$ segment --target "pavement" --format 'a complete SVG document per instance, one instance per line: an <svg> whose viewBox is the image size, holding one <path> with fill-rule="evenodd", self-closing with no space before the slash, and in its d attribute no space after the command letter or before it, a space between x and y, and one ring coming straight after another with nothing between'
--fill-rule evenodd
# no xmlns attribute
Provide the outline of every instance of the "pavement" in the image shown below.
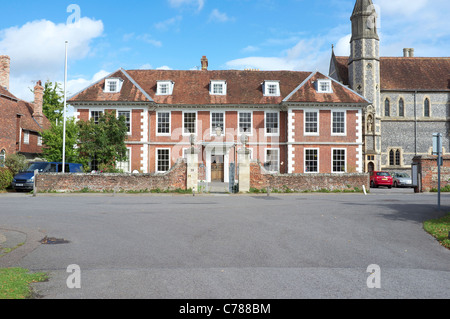
<svg viewBox="0 0 450 319"><path fill-rule="evenodd" d="M34 250L40 245L40 240L46 235L39 231L27 229L18 229L1 226L4 228L0 228L0 268L5 268L12 267L20 261L24 257Z"/></svg>

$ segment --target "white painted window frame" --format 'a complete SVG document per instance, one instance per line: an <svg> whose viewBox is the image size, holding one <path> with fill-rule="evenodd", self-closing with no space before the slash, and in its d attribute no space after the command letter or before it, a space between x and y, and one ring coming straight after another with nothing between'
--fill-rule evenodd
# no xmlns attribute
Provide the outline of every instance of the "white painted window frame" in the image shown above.
<svg viewBox="0 0 450 319"><path fill-rule="evenodd" d="M171 168L171 149L169 148L156 148L155 151L155 172L158 173L164 173L168 172ZM158 152L163 150L167 150L169 154L169 157L168 162L169 160L168 170L166 171L159 171L158 169L159 165L159 159Z"/></svg>
<svg viewBox="0 0 450 319"><path fill-rule="evenodd" d="M347 110L332 110L331 115L331 136L347 136ZM335 133L333 132L334 116L335 113L344 113L344 132L342 133Z"/></svg>
<svg viewBox="0 0 450 319"><path fill-rule="evenodd" d="M332 148L331 151L331 169L332 173L337 174L343 174L347 172L347 154L348 152L346 148ZM337 171L334 170L334 152L337 151L344 151L344 170L343 172Z"/></svg>
<svg viewBox="0 0 450 319"><path fill-rule="evenodd" d="M157 111L156 114L156 122L155 124L156 136L171 136L172 128L172 112L170 111ZM159 129L158 124L159 126L159 115L164 113L168 113L169 115L169 132L167 133L159 133ZM183 127L183 133L184 131L184 125ZM183 119L184 121L184 116Z"/></svg>
<svg viewBox="0 0 450 319"><path fill-rule="evenodd" d="M319 136L320 132L320 110L316 109L304 109L303 118L303 126L304 136ZM306 114L308 113L316 113L317 115L317 132L306 132L306 122L307 118Z"/></svg>

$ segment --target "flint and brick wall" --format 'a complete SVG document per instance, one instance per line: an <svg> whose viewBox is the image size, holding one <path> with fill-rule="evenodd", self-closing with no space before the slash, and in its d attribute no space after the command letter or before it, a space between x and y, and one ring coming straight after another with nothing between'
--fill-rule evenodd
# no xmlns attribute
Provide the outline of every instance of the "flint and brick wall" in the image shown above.
<svg viewBox="0 0 450 319"><path fill-rule="evenodd" d="M250 165L250 187L254 189L263 190L269 187L271 190L275 189L283 191L287 188L292 191L317 191L322 189L326 189L330 191L340 191L358 188L358 189L362 190L363 185L369 190L369 175L364 173L327 174L270 174L262 167L260 163L252 162Z"/></svg>
<svg viewBox="0 0 450 319"><path fill-rule="evenodd" d="M415 189L416 192L429 192L433 189L438 189L438 177L437 156L427 155L429 156L418 156L413 158L413 163L418 164L419 184ZM441 189L449 184L450 184L450 155L443 155L443 166L441 166Z"/></svg>
<svg viewBox="0 0 450 319"><path fill-rule="evenodd" d="M186 189L186 178L187 164L183 161L179 161L169 172L162 174L81 174L77 173L73 174L60 174L50 173L38 174L36 178L37 192L77 192L83 190L87 190L96 192L109 191L149 191L159 189L163 191L168 190Z"/></svg>

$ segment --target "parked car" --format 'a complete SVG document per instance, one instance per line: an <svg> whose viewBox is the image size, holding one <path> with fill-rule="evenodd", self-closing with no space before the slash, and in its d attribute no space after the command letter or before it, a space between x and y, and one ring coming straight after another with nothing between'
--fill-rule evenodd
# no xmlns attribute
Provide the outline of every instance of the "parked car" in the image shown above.
<svg viewBox="0 0 450 319"><path fill-rule="evenodd" d="M39 173L46 172L62 172L62 163L54 162L33 162L26 170L21 172L15 176L12 182L12 187L17 191L23 190L27 191L33 190L34 178L34 173L37 169ZM65 173L76 173L83 172L83 168L82 164L66 163L65 166Z"/></svg>
<svg viewBox="0 0 450 319"><path fill-rule="evenodd" d="M394 173L392 174L393 180L393 186L396 187L412 187L412 180L410 176L406 173Z"/></svg>
<svg viewBox="0 0 450 319"><path fill-rule="evenodd" d="M373 171L370 177L370 185L373 189L379 186L385 186L389 188L392 188L393 184L393 179L389 172L383 171Z"/></svg>

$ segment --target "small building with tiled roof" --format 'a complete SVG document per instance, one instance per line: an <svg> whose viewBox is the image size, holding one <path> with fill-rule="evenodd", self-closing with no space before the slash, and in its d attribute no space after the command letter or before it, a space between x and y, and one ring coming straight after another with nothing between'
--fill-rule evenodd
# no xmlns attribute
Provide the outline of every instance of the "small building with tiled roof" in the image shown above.
<svg viewBox="0 0 450 319"><path fill-rule="evenodd" d="M41 132L46 129L50 129L50 123L47 118L43 115L42 109L43 105L43 92L44 90L40 81L35 85L35 101L32 103L21 100L12 94L9 90L9 82L10 60L9 56L0 56L0 166L2 166L6 157L8 154L19 153L25 155L27 159L32 160L40 156L42 152L42 143Z"/></svg>
<svg viewBox="0 0 450 319"><path fill-rule="evenodd" d="M442 133L444 151L449 153L450 147L449 131L450 127L450 57L417 57L413 48L405 48L401 57L381 57L379 51L379 38L377 34L376 21L377 14L371 0L357 0L351 19L352 23L351 56L335 56L333 51L330 63L329 76L346 86L354 90L369 100L371 104L364 112L364 165L366 171L378 170L399 171L410 171L412 160L415 156L431 154L433 133Z"/></svg>
<svg viewBox="0 0 450 319"><path fill-rule="evenodd" d="M129 135L126 143L129 151L129 161L119 166L127 172L161 173L169 170L177 160L184 157L190 145L191 134L195 136L195 145L200 150L199 161L204 169L204 180L210 182L215 180L228 181L230 164L237 161L236 153L242 147L241 136L247 135L252 159L260 161L272 173L337 173L362 171L362 111L370 102L344 85L318 72L226 70L208 70L206 57L202 57L203 69L198 71L166 70L128 70L120 69L70 98L68 103L74 107L77 120L95 120L102 114L110 110L128 119ZM96 169L94 160L91 169Z"/></svg>

